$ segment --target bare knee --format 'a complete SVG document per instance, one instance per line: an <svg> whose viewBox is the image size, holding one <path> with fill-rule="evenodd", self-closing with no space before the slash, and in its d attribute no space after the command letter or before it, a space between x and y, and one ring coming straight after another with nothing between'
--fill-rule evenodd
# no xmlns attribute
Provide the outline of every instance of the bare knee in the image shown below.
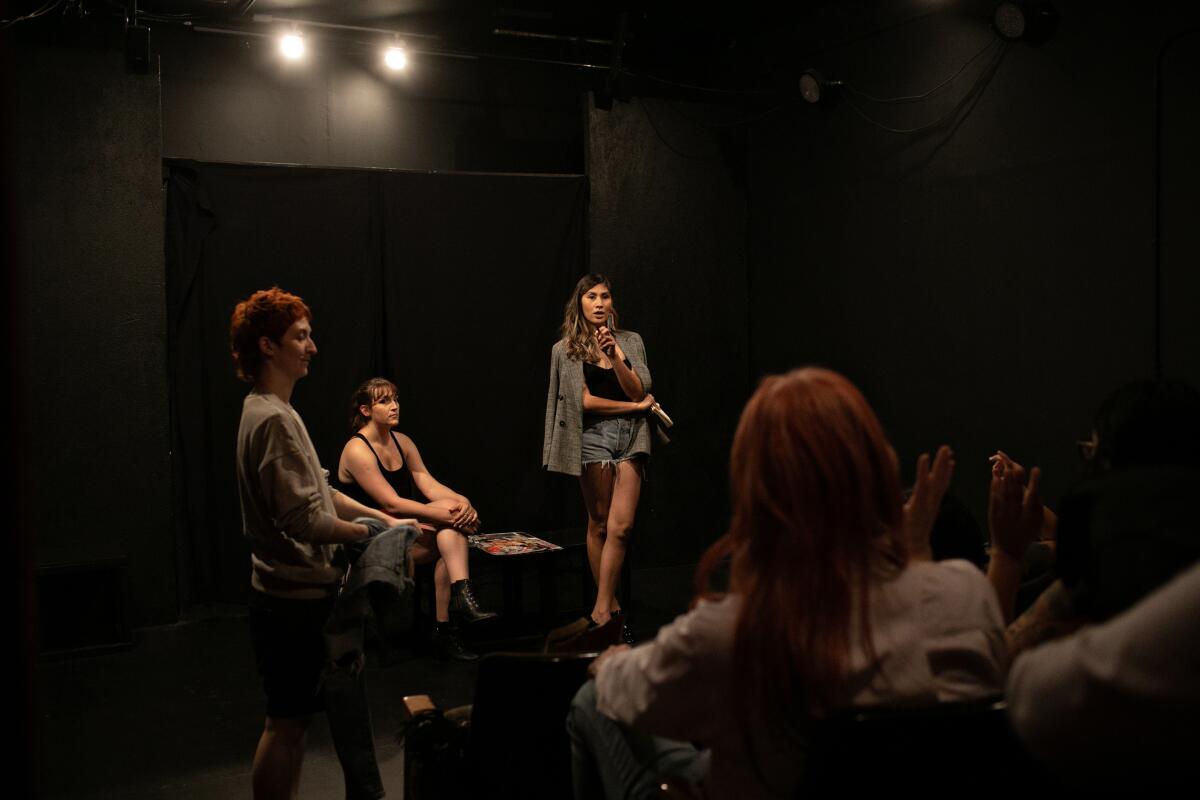
<svg viewBox="0 0 1200 800"><path fill-rule="evenodd" d="M430 563L440 556L436 541L436 537L430 533L424 533L416 539L410 549L410 556L413 562L421 564Z"/></svg>
<svg viewBox="0 0 1200 800"><path fill-rule="evenodd" d="M267 716L265 721L264 728L264 733L275 740L292 747L303 746L305 742L307 729L311 720L310 716L279 718Z"/></svg>
<svg viewBox="0 0 1200 800"><path fill-rule="evenodd" d="M614 518L609 520L607 528L608 537L624 545L629 539L632 529L632 521Z"/></svg>
<svg viewBox="0 0 1200 800"><path fill-rule="evenodd" d="M587 532L588 538L603 540L607 537L608 527L608 522L607 517L601 517L589 516L589 522Z"/></svg>

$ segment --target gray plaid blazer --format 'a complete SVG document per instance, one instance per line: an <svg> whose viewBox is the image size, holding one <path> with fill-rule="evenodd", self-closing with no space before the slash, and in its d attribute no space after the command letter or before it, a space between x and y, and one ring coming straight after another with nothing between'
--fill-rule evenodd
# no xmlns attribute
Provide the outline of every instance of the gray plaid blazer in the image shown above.
<svg viewBox="0 0 1200 800"><path fill-rule="evenodd" d="M584 382L582 361L569 357L564 343L561 339L552 347L549 385L545 415L542 466L546 470L577 476L581 474L582 397ZM651 377L647 366L644 345L639 335L631 331L617 330L614 335L647 392L651 391ZM635 430L630 453L649 455L651 450L650 424L644 415L635 419Z"/></svg>

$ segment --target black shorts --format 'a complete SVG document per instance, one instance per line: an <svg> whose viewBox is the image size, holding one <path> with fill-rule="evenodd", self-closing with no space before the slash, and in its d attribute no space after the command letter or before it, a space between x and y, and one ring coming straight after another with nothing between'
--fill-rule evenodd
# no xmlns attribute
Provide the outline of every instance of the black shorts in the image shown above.
<svg viewBox="0 0 1200 800"><path fill-rule="evenodd" d="M322 679L327 659L323 628L334 606L335 597L307 600L279 599L251 589L249 604L250 631L258 669L267 699L266 715L273 718L288 718L305 716L323 710Z"/></svg>

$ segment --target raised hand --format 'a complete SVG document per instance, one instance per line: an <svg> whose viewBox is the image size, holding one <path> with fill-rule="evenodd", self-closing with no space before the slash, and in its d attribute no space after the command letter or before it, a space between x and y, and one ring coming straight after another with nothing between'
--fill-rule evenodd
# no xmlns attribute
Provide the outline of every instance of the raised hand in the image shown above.
<svg viewBox="0 0 1200 800"><path fill-rule="evenodd" d="M940 509L943 498L953 476L955 464L953 453L949 446L943 444L936 452L931 464L930 456L926 453L920 455L917 462L913 491L903 510L905 540L911 556L916 559L932 560L930 537L932 528Z"/></svg>
<svg viewBox="0 0 1200 800"><path fill-rule="evenodd" d="M1009 472L1024 475L1024 467L1015 461L1003 451L999 450L988 459L992 463L993 475L998 474L1002 477ZM1056 542L1057 516L1052 510L1043 505L1042 512L1042 522L1039 534L1040 540L1053 547Z"/></svg>
<svg viewBox="0 0 1200 800"><path fill-rule="evenodd" d="M993 462L988 511L988 523L992 546L1017 561L1021 560L1028 545L1037 538L1042 529L1044 512L1039 493L1040 469L1035 467L1030 471L1027 485L1025 468L1000 453L1001 458L993 457Z"/></svg>

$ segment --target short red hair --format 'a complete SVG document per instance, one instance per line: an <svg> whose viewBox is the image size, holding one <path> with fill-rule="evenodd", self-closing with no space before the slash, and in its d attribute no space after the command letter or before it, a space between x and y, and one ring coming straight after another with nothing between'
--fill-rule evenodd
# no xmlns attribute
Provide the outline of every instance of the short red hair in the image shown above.
<svg viewBox="0 0 1200 800"><path fill-rule="evenodd" d="M741 596L742 604L734 646L734 673L747 699L787 730L804 712L820 714L844 702L852 642L860 632L870 653L867 607L870 574L882 565L901 566L907 560L902 538L902 498L897 462L879 420L859 390L842 375L820 368L804 368L763 380L743 411L734 439L730 462L731 522L728 532L705 553L697 573L698 592L707 594L709 577L722 557L731 556L730 590Z"/></svg>
<svg viewBox="0 0 1200 800"><path fill-rule="evenodd" d="M237 375L242 380L252 384L256 381L262 364L262 354L259 347L259 339L265 335L277 343L297 319L312 319L311 311L301 298L275 286L269 289L257 291L236 305L232 315L230 330L231 351Z"/></svg>

